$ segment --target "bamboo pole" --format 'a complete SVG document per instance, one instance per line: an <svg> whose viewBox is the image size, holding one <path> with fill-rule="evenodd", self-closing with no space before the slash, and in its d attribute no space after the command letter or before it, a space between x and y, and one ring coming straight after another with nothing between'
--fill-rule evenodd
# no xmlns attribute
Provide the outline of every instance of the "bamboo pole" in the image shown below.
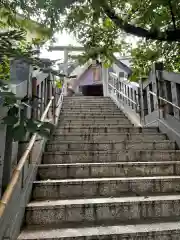
<svg viewBox="0 0 180 240"><path fill-rule="evenodd" d="M19 179L22 169L24 166L26 162L27 158L29 155L34 145L36 138L38 134L36 132L31 138L29 143L24 153L20 159L18 164L14 171L11 179L4 193L0 202L0 218L2 217L6 207L12 195L14 189ZM40 120L43 122L44 121L46 117L50 107L54 99L54 96L52 96L45 110L42 115Z"/></svg>

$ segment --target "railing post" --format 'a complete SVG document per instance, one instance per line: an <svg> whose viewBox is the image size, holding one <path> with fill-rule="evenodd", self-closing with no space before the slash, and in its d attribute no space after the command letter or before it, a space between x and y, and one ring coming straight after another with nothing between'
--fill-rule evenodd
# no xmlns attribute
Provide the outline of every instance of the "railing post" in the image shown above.
<svg viewBox="0 0 180 240"><path fill-rule="evenodd" d="M140 78L139 83L139 96L140 110L140 120L142 127L145 123L145 119L144 108L144 100L143 91L143 87L142 78Z"/></svg>
<svg viewBox="0 0 180 240"><path fill-rule="evenodd" d="M146 88L147 102L147 110L149 115L151 112L151 102L150 95L149 90L150 92L149 84Z"/></svg>
<svg viewBox="0 0 180 240"><path fill-rule="evenodd" d="M153 67L152 71L153 70L152 86L152 92L153 92L158 96L153 96L153 101L154 109L155 111L159 111L160 104L158 103L160 103L159 100L159 89L160 85L159 80L156 75L156 72L160 66L159 67L158 63L154 63Z"/></svg>
<svg viewBox="0 0 180 240"><path fill-rule="evenodd" d="M108 69L103 67L102 68L102 75L103 89L103 93L105 97L108 96L108 76L109 78Z"/></svg>
<svg viewBox="0 0 180 240"><path fill-rule="evenodd" d="M172 103L176 105L177 106L179 106L180 102L180 97L179 92L177 88L177 84L175 82L171 82L171 86L172 98ZM174 107L173 109L174 115L174 117L178 119L179 121L180 117L180 114L178 109Z"/></svg>
<svg viewBox="0 0 180 240"><path fill-rule="evenodd" d="M56 91L55 87L54 82L55 81L54 76L53 77L51 73L49 76L51 80L52 94L53 97L54 95L54 99L52 103L52 115L53 123L55 123L55 119L56 105L57 105L56 101L57 95L56 96Z"/></svg>
<svg viewBox="0 0 180 240"><path fill-rule="evenodd" d="M156 96L156 101L154 105L155 106L155 110L159 111L158 112L158 114L159 120L161 118L164 113L164 103L160 100L159 96L163 97L163 88L161 87L164 83L161 75L161 71L163 70L163 63L159 62L155 63L153 67L154 67L155 75L155 82L153 86L155 86L152 89L155 93L157 97Z"/></svg>
<svg viewBox="0 0 180 240"><path fill-rule="evenodd" d="M47 78L47 97L48 101L51 99L52 95L52 83L50 78L50 74ZM48 111L48 118L51 118L52 116L52 111Z"/></svg>

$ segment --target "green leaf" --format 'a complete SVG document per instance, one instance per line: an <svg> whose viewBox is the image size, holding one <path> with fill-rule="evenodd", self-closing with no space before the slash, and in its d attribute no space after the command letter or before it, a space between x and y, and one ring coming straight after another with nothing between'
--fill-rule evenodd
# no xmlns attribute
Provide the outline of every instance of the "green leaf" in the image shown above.
<svg viewBox="0 0 180 240"><path fill-rule="evenodd" d="M53 124L49 122L44 122L41 127L47 129L52 130L54 128L54 124Z"/></svg>
<svg viewBox="0 0 180 240"><path fill-rule="evenodd" d="M35 133L38 129L38 125L39 123L38 122L31 119L28 119L27 121L27 125L26 126L28 131L32 133Z"/></svg>
<svg viewBox="0 0 180 240"><path fill-rule="evenodd" d="M14 96L9 96L11 97L7 96L6 95L4 105L6 106L15 104L17 101L16 97Z"/></svg>
<svg viewBox="0 0 180 240"><path fill-rule="evenodd" d="M109 68L111 65L112 64L110 60L105 60L107 61L104 61L103 65L105 68Z"/></svg>
<svg viewBox="0 0 180 240"><path fill-rule="evenodd" d="M18 122L19 118L15 116L7 116L2 119L4 124L6 124L10 126L12 126L16 124Z"/></svg>
<svg viewBox="0 0 180 240"><path fill-rule="evenodd" d="M23 139L25 136L27 131L26 130L25 126L22 124L20 125L19 125L14 128L13 129L12 133L14 141L19 141L23 140Z"/></svg>
<svg viewBox="0 0 180 240"><path fill-rule="evenodd" d="M103 27L110 28L113 26L112 22L110 18L106 18L103 24L105 26Z"/></svg>
<svg viewBox="0 0 180 240"><path fill-rule="evenodd" d="M38 131L36 132L41 136L47 138L51 137L50 136L50 130L40 127Z"/></svg>
<svg viewBox="0 0 180 240"><path fill-rule="evenodd" d="M13 107L9 109L8 114L10 116L16 116L19 112L19 110L17 106L13 106Z"/></svg>
<svg viewBox="0 0 180 240"><path fill-rule="evenodd" d="M57 81L56 83L56 87L61 89L62 87L62 83Z"/></svg>

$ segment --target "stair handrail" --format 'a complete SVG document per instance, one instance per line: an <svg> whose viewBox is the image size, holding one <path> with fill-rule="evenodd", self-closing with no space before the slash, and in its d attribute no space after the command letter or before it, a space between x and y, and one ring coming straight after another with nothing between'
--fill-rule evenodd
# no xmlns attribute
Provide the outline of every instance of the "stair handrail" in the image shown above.
<svg viewBox="0 0 180 240"><path fill-rule="evenodd" d="M107 82L107 94L115 103L130 119L134 124L138 126L142 126L143 122L143 120L141 108L141 96L140 98L141 90L141 85L135 86L128 82L123 80L117 75L113 75L109 73L108 75Z"/></svg>
<svg viewBox="0 0 180 240"><path fill-rule="evenodd" d="M122 92L117 89L117 88L112 85L113 84L108 83L109 86L115 90L122 96L126 98L126 99L130 101L136 105L138 105L138 103L134 101Z"/></svg>
<svg viewBox="0 0 180 240"><path fill-rule="evenodd" d="M12 195L13 191L15 187L18 182L21 172L34 145L36 140L36 137L39 135L36 133L34 133L30 140L26 149L19 161L13 173L10 181L0 201L0 219L3 215L5 210L8 203L9 202ZM47 105L42 115L40 120L41 122L45 122L46 117L53 102L53 101L55 98L56 97L52 96ZM61 95L60 93L60 96L58 102L59 103L58 106L60 109L61 110L62 103L64 95L65 87L63 84ZM57 119L59 117L55 115L54 117ZM55 120L55 125L57 124L57 120ZM57 115L61 112L59 110L59 112Z"/></svg>
<svg viewBox="0 0 180 240"><path fill-rule="evenodd" d="M175 104L174 104L166 99L161 97L162 96L159 96L155 93L149 90L148 92L152 95L156 97L156 98L165 102L171 105L179 110L180 110L180 107Z"/></svg>

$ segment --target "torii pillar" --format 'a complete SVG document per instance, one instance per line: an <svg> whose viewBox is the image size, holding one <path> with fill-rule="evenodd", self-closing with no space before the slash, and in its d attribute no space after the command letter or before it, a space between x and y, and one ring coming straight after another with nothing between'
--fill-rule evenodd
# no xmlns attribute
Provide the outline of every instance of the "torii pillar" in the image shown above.
<svg viewBox="0 0 180 240"><path fill-rule="evenodd" d="M70 46L51 46L49 47L49 51L63 51L64 53L64 71L65 75L68 75L68 56L69 52L80 52L84 51L84 47L77 46L77 47L69 45ZM64 81L65 86L67 86L68 78L67 79L65 76ZM65 95L67 95L67 87L65 87Z"/></svg>

